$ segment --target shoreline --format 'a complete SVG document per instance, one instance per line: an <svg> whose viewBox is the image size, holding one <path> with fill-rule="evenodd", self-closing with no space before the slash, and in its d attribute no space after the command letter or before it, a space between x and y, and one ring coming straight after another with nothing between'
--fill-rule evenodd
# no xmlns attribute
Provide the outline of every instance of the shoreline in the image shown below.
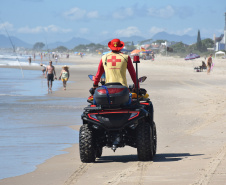
<svg viewBox="0 0 226 185"><path fill-rule="evenodd" d="M87 98L89 94L88 90L89 88L87 87L87 93L86 93L82 90L79 90L79 92L76 92L76 88L73 88L75 83L78 83L76 79L82 78L84 81L88 81L88 75L84 75L84 71L88 71L84 69L84 65L86 69L88 67L92 72L92 63L90 67L88 61L86 64L82 63L82 65L77 64L82 62L80 61L84 59L79 59L75 64L74 60L78 59L78 57L72 57L71 59L66 61L67 62L71 64L70 67L71 78L69 80L69 84L67 84L68 89L65 92L63 89L63 85L51 94L46 93L44 96L47 97L57 97L69 99L72 98ZM45 165L46 161L50 160L53 158L58 156L58 154L55 155L55 156L48 159L44 162L36 166L36 168L34 171L17 176L6 178L0 180L0 184L4 181L8 179L12 179L32 173L35 173L36 170L38 170L39 166ZM32 66L28 65L29 66L22 66L22 70L31 70L40 71L40 77L42 74L42 70L41 72L42 67L37 65ZM60 73L60 72L64 63L59 62L57 63L59 64L55 65L54 64L57 76L58 78ZM1 65L0 68L9 68L16 69L20 70L20 66L15 66ZM80 125L69 125L68 127L74 130L79 131ZM66 150L79 144L76 143L72 146L68 148L64 148L66 149L61 151L66 152L68 151ZM55 83L61 83L61 81L57 80L56 79L53 83L53 87ZM86 85L82 85L84 83L80 83L80 87L81 85L83 89L87 86ZM92 86L92 82L90 80L90 87ZM88 102L84 102L85 105ZM63 153L59 156L64 155ZM93 72L95 72L96 68ZM79 70L76 69L80 68L79 69Z"/></svg>
<svg viewBox="0 0 226 185"><path fill-rule="evenodd" d="M225 92L226 62L224 59L214 59L215 65L214 69L209 76L204 72L194 72L193 67L200 65L202 59L188 62L181 59L175 59L158 56L154 62L150 61L141 61L139 68L139 76L147 75L148 79L142 85L148 92L155 108L155 120L157 125L158 139L158 148L156 157L153 162L138 162L136 156L136 149L129 147L117 149L116 153L104 148L103 157L93 164L84 164L80 161L78 148L78 144L74 144L70 147L63 150L69 153L54 156L38 166L36 170L30 173L23 175L0 180L0 184L9 185L15 184L31 185L45 185L80 184L87 185L91 182L95 184L119 183L117 184L141 182L144 184L154 183L164 185L166 181L179 184L190 184L198 181L203 178L202 173L198 173L202 169L206 169L208 178L208 165L210 165L212 160L216 158L217 152L225 152L225 142L226 136L222 135L221 131L225 128L224 123L224 118L226 118L226 112L224 108L226 105L225 98L225 93L221 94L220 91ZM96 57L95 60L90 61L88 57L84 63L79 65L77 64L70 66L71 77L66 92L61 88L48 96L71 98L75 97L82 98L87 98L89 95L88 89L92 86L92 82L88 79L87 75L96 73L100 57ZM71 124L70 128L78 130L80 126ZM127 75L128 85L132 80ZM59 66L56 70L58 75L61 68ZM209 146L212 141L214 145Z"/></svg>

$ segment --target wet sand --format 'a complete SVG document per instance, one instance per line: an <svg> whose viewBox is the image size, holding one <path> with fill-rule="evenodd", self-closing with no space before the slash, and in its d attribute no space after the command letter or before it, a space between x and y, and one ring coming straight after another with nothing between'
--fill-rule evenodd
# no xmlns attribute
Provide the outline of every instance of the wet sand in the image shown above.
<svg viewBox="0 0 226 185"><path fill-rule="evenodd" d="M214 59L215 67L209 76L205 72L195 72L193 68L200 65L203 59L197 59L194 61L185 61L179 58L165 57L157 56L154 62L150 61L142 61L139 65L139 76L147 75L148 79L141 86L147 90L154 105L155 115L154 119L157 127L158 143L157 153L153 162L138 162L136 154L136 149L129 147L121 148L117 149L115 153L109 148L104 148L103 152L103 156L94 163L88 164L84 164L80 162L78 144L66 149L68 153L56 156L39 165L35 171L21 176L0 180L0 185L12 185L16 184L31 185L71 185L76 184L87 185L91 184L95 185L104 184L135 184L172 185L191 184L202 185L206 184L215 185L224 185L226 181L226 133L225 135L226 126L225 122L226 118L226 59ZM92 82L88 79L87 75L96 73L100 57L86 57L67 60L72 64L70 67L71 78L66 91L62 88L58 91L48 95L50 97L76 97L85 98L89 96L88 90L92 86ZM78 130L81 123L76 123L71 125L72 128ZM60 66L56 66L57 74L60 72ZM128 84L132 83L128 75ZM37 67L31 67L35 70L40 69Z"/></svg>

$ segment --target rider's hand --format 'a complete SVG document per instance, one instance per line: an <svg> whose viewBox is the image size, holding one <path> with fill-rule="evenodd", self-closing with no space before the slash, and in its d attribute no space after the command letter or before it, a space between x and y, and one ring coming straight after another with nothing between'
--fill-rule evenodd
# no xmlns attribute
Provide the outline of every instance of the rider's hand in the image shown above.
<svg viewBox="0 0 226 185"><path fill-rule="evenodd" d="M91 95L93 95L96 89L97 88L92 87L92 89L91 87L89 91Z"/></svg>
<svg viewBox="0 0 226 185"><path fill-rule="evenodd" d="M133 88L132 92L133 91L135 93L137 93L137 88ZM138 87L138 91L139 93L139 89Z"/></svg>

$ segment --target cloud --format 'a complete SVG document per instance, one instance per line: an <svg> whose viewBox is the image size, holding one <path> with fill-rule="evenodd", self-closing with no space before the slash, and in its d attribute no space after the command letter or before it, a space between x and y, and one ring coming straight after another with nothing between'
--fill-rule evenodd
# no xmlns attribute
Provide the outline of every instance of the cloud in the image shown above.
<svg viewBox="0 0 226 185"><path fill-rule="evenodd" d="M72 31L71 29L67 29L61 28L57 26L53 25L50 25L45 27L41 26L38 26L34 28L31 28L27 26L20 28L18 30L19 33L28 33L33 34L46 32L51 33L55 32L56 34L56 32L63 33L67 33Z"/></svg>
<svg viewBox="0 0 226 185"><path fill-rule="evenodd" d="M63 16L67 19L74 20L89 19L94 19L99 18L99 14L98 11L94 11L88 12L85 10L81 9L77 7L75 7L71 9L70 10L63 13Z"/></svg>
<svg viewBox="0 0 226 185"><path fill-rule="evenodd" d="M87 13L86 17L87 15L87 18L99 18L99 14L98 11L92 11L88 13Z"/></svg>
<svg viewBox="0 0 226 185"><path fill-rule="evenodd" d="M107 31L103 31L102 30L101 35L108 35L110 33Z"/></svg>
<svg viewBox="0 0 226 185"><path fill-rule="evenodd" d="M80 28L79 32L82 34L86 34L89 33L89 29L87 28Z"/></svg>
<svg viewBox="0 0 226 185"><path fill-rule="evenodd" d="M163 28L159 28L155 26L153 26L149 31L150 34L153 35L160 32L165 31L167 30Z"/></svg>
<svg viewBox="0 0 226 185"><path fill-rule="evenodd" d="M194 11L193 7L183 6L181 7L176 7L175 9L175 13L178 17L182 19L189 18L192 16L193 16L194 12Z"/></svg>
<svg viewBox="0 0 226 185"><path fill-rule="evenodd" d="M129 17L132 17L134 14L134 10L131 8L120 8L119 10L114 12L112 16L113 18L118 19L125 19Z"/></svg>
<svg viewBox="0 0 226 185"><path fill-rule="evenodd" d="M163 8L158 9L156 8L148 8L147 11L149 13L146 13L150 16L162 18L169 18L175 15L175 9L171 6L169 5Z"/></svg>
<svg viewBox="0 0 226 185"><path fill-rule="evenodd" d="M140 34L140 30L136 27L130 26L132 27L128 27L124 29L118 30L115 31L115 33L117 36L128 37L135 35L139 35Z"/></svg>
<svg viewBox="0 0 226 185"><path fill-rule="evenodd" d="M179 35L184 35L192 31L194 29L190 28L186 28L182 30L176 30L169 33Z"/></svg>
<svg viewBox="0 0 226 185"><path fill-rule="evenodd" d="M7 30L13 30L13 25L12 24L8 22L3 22L5 23L0 24L0 30L4 30L5 32L5 28Z"/></svg>

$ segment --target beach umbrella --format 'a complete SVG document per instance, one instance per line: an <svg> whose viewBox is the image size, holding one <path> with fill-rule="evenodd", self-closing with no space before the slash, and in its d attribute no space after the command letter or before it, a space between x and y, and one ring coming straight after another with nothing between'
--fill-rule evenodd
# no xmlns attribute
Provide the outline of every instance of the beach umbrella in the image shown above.
<svg viewBox="0 0 226 185"><path fill-rule="evenodd" d="M130 52L134 50L132 50L122 49L119 51L124 52Z"/></svg>
<svg viewBox="0 0 226 185"><path fill-rule="evenodd" d="M185 60L192 60L198 58L200 58L200 56L196 54L192 53L191 53L185 57Z"/></svg>
<svg viewBox="0 0 226 185"><path fill-rule="evenodd" d="M141 50L136 49L132 51L131 54L132 55L137 54L141 52Z"/></svg>
<svg viewBox="0 0 226 185"><path fill-rule="evenodd" d="M148 50L144 51L141 53L152 53L152 51Z"/></svg>

